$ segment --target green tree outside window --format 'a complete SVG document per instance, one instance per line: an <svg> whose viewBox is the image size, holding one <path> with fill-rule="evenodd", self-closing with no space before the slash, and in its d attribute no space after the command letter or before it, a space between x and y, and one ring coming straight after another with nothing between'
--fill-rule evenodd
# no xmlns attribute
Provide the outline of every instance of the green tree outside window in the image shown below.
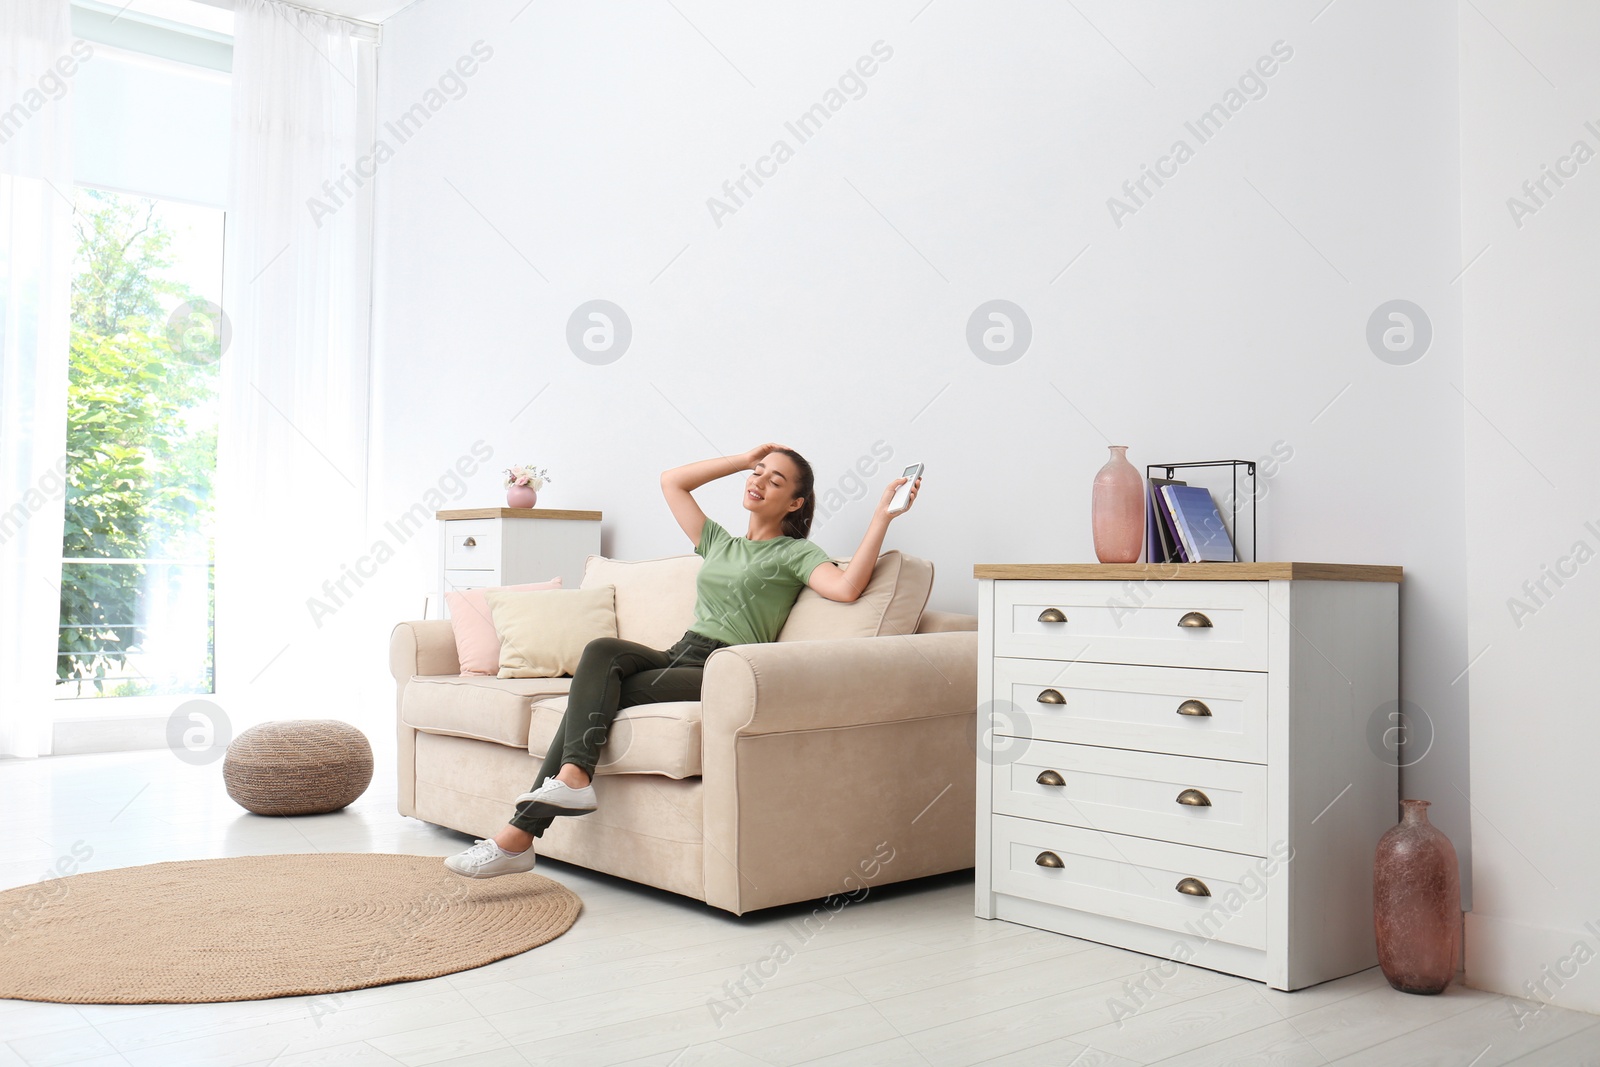
<svg viewBox="0 0 1600 1067"><path fill-rule="evenodd" d="M67 478L57 675L64 694L109 696L212 691L210 526L217 433L217 372L223 338L215 307L179 279L183 265L174 263L173 234L159 201L80 188L74 213L78 242L73 291L68 410ZM173 566L171 560L204 561L206 643L177 675L141 678L137 659L148 641L153 606L172 602L179 584L197 580L195 564ZM169 325L177 306L195 310Z"/></svg>

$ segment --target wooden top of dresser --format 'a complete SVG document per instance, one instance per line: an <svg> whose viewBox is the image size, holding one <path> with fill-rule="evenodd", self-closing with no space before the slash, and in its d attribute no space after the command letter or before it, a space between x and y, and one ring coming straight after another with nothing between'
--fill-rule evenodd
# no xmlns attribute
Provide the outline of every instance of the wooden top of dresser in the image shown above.
<svg viewBox="0 0 1600 1067"><path fill-rule="evenodd" d="M541 508L521 509L502 507L442 510L435 513L438 520L449 520L495 518L520 518L599 521L603 517L601 511L550 509Z"/></svg>
<svg viewBox="0 0 1600 1067"><path fill-rule="evenodd" d="M1287 579L1401 583L1403 568L1399 566L1281 562L1202 563L1159 564L1137 563L1124 564L1074 563L1037 564L978 564L973 567L974 578L982 579L1056 580L1061 579L1138 580L1254 580Z"/></svg>

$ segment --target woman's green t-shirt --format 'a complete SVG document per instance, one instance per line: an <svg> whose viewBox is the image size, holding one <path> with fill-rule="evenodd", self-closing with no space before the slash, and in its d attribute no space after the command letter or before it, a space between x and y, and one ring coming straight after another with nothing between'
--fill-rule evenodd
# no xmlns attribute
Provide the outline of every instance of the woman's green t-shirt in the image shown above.
<svg viewBox="0 0 1600 1067"><path fill-rule="evenodd" d="M813 541L783 536L759 542L730 535L724 527L707 517L695 552L705 559L697 577L697 596L692 631L730 644L765 643L775 640L800 592L817 566L830 561L828 553Z"/></svg>

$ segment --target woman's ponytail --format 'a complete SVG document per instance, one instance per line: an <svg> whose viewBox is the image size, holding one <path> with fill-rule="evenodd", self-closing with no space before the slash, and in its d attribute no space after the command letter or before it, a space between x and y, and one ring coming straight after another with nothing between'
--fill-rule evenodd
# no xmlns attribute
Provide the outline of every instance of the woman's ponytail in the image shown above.
<svg viewBox="0 0 1600 1067"><path fill-rule="evenodd" d="M773 449L789 457L795 464L798 474L791 498L803 498L802 506L784 516L781 523L782 532L786 536L803 540L808 538L813 521L815 510L813 469L805 458L790 448Z"/></svg>

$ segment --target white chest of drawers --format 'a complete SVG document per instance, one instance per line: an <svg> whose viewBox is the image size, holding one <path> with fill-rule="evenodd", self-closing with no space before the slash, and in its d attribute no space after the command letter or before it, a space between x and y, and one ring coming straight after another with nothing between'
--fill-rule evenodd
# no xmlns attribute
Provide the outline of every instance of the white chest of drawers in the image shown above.
<svg viewBox="0 0 1600 1067"><path fill-rule="evenodd" d="M1227 972L1289 991L1350 974L1376 964L1371 892L1373 855L1379 838L1398 818L1398 771L1382 742L1398 697L1398 568L1280 563L1166 565L978 565L980 638L977 788L976 913Z"/></svg>
<svg viewBox="0 0 1600 1067"><path fill-rule="evenodd" d="M565 589L579 588L587 555L600 553L600 511L537 509L485 508L438 511L436 515L441 527L440 562L441 592L453 592L467 589L542 582L560 575Z"/></svg>

